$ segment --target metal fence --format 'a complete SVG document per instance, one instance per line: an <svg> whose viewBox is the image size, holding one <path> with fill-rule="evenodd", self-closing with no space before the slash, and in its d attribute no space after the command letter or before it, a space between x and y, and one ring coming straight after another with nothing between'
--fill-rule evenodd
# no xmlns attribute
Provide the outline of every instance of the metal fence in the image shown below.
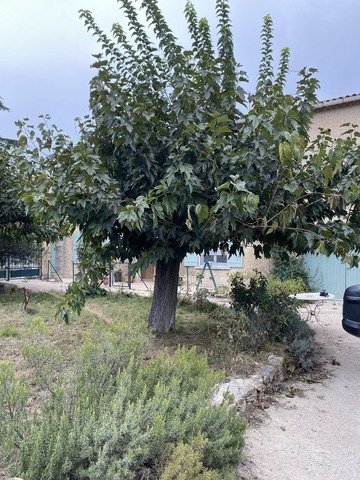
<svg viewBox="0 0 360 480"><path fill-rule="evenodd" d="M41 255L41 250L35 252L31 257L27 256L13 256L11 255L0 258L0 279L4 279L8 281L15 278L41 278L42 274L41 267L42 260Z"/></svg>

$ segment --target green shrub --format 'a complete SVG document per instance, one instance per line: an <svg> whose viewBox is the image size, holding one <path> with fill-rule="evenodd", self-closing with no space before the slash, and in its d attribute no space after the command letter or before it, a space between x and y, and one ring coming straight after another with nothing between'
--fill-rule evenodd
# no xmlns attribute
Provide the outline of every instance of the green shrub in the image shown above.
<svg viewBox="0 0 360 480"><path fill-rule="evenodd" d="M26 438L28 426L26 407L29 397L29 389L23 376L16 376L13 366L10 361L1 361L0 364L0 464L2 459L8 458L12 459L16 458L17 452L17 447L19 440Z"/></svg>
<svg viewBox="0 0 360 480"><path fill-rule="evenodd" d="M216 287L214 292L214 296L223 297L224 297L228 296L229 292L229 287L225 285L220 285Z"/></svg>
<svg viewBox="0 0 360 480"><path fill-rule="evenodd" d="M310 282L308 270L305 267L303 258L304 257L289 253L286 249L280 248L274 248L271 253L272 261L272 265L271 274L275 277L282 281L291 280L293 279L300 280L303 287L301 291L308 291ZM300 290L296 292L291 293L298 293Z"/></svg>
<svg viewBox="0 0 360 480"><path fill-rule="evenodd" d="M165 457L167 456L166 462L162 473L159 480L223 480L223 477L220 476L218 472L204 468L203 461L203 452L207 441L202 435L198 435L188 444L181 442L175 446L176 445L168 445Z"/></svg>
<svg viewBox="0 0 360 480"><path fill-rule="evenodd" d="M64 361L61 351L51 343L48 337L50 329L41 317L34 317L31 322L27 331L27 342L23 348L22 353L29 366L33 369L35 381L40 389L53 393L61 381Z"/></svg>
<svg viewBox="0 0 360 480"><path fill-rule="evenodd" d="M282 342L286 345L288 350L293 357L294 362L297 367L305 371L310 370L313 366L313 359L315 351L315 347L314 332L308 324L298 316L293 318L280 333L282 336Z"/></svg>
<svg viewBox="0 0 360 480"><path fill-rule="evenodd" d="M204 312L209 312L213 311L216 307L214 303L209 301L208 296L209 298L209 290L205 288L199 288L193 295L193 300L195 308Z"/></svg>
<svg viewBox="0 0 360 480"><path fill-rule="evenodd" d="M200 288L191 295L184 295L180 297L178 303L178 307L183 307L189 311L194 312L198 311L204 313L210 313L214 311L217 307L217 305L209 300L210 293L208 289L204 288Z"/></svg>
<svg viewBox="0 0 360 480"><path fill-rule="evenodd" d="M161 468L165 473L164 452L172 452L167 461L176 463L181 455L181 444L196 450L199 437L204 439L203 447L198 452L202 475L193 479L209 479L225 478L225 473L238 463L240 452L243 445L244 425L233 406L226 402L219 407L211 406L210 402L215 384L220 381L221 376L210 369L205 356L198 355L195 350L178 349L172 357L167 352L148 361L142 361L143 327L120 325L99 325L87 336L74 365L61 376L59 382L51 391L56 392L46 398L40 415L28 417L23 396L13 373L7 371L5 385L12 384L17 387L19 418L25 419L26 435L17 436L14 427L1 434L7 452L11 453L12 473L30 480L67 480L71 479L94 480L132 480L136 478L159 478ZM32 353L31 358L39 362L36 368L43 369L49 374L43 362L43 354ZM189 472L197 466L189 459ZM41 344L38 350L43 351Z"/></svg>
<svg viewBox="0 0 360 480"><path fill-rule="evenodd" d="M141 355L147 343L146 326L145 322L142 324L130 320L114 322L108 325L101 322L97 322L91 331L84 336L84 342L82 347L77 354L79 372L77 376L77 380L83 386L89 389L92 396L96 397L102 394L102 389L109 387L113 387L117 373L129 365L132 358L141 359Z"/></svg>
<svg viewBox="0 0 360 480"><path fill-rule="evenodd" d="M236 273L229 276L230 284L231 287L230 292L231 306L236 311L243 311L250 315L256 313L259 307L268 301L267 282L265 276L258 272L256 272L248 281L242 273Z"/></svg>
<svg viewBox="0 0 360 480"><path fill-rule="evenodd" d="M267 340L282 342L291 354L297 367L306 370L312 367L312 360L315 348L314 339L314 333L307 323L302 320L298 312L296 302L289 295L293 288L297 288L299 281L295 279L282 282L272 277L268 279L257 271L247 284L242 274L234 274L231 279L231 291L232 307L239 316L239 324L234 324L237 328L232 328L228 335L230 339L236 336L239 342L241 338L245 347L256 349L262 347ZM221 327L228 328L229 322Z"/></svg>
<svg viewBox="0 0 360 480"><path fill-rule="evenodd" d="M247 284L242 274L236 274L232 276L230 297L232 301L231 307L237 312L243 311L248 316L247 329L250 336L252 348L260 348L267 339L274 340L278 339L279 332L293 317L298 315L295 302L284 290L278 289L272 292L269 288L267 278L258 271L252 276Z"/></svg>
<svg viewBox="0 0 360 480"><path fill-rule="evenodd" d="M285 280L281 280L273 275L267 276L267 286L268 292L272 295L282 294L289 295L298 293L303 292L308 290L308 285L300 278L293 278Z"/></svg>
<svg viewBox="0 0 360 480"><path fill-rule="evenodd" d="M61 351L57 348L45 338L35 338L23 348L23 355L34 372L34 377L37 384L41 389L54 393L57 386L60 382L61 377L62 367L64 360L62 356Z"/></svg>

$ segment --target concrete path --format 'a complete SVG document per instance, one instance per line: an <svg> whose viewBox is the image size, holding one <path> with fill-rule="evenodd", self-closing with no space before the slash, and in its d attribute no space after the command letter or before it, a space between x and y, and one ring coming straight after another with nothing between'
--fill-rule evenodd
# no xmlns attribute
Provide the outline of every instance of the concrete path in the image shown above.
<svg viewBox="0 0 360 480"><path fill-rule="evenodd" d="M319 383L308 384L303 382L294 385L298 392L293 399L283 395L276 399L271 407L259 414L248 430L246 436L246 445L243 456L243 464L239 470L239 478L250 480L360 480L360 338L353 337L344 331L341 326L342 314L342 302L328 302L320 313L320 325L313 321L320 355L329 376Z"/></svg>
<svg viewBox="0 0 360 480"><path fill-rule="evenodd" d="M8 286L14 285L18 288L24 288L36 292L60 291L65 292L72 281L72 278L63 278L62 282L53 280L47 281L45 280L20 278L22 279L12 279L8 282L4 281L0 281ZM151 294L154 286L154 282L146 280L145 283L140 281L133 282L131 286L131 290L128 289L127 283L122 284L118 283L114 284L111 288L107 286L102 285L102 287L107 289L112 292L116 292L122 289L125 291L133 291L134 293L145 294Z"/></svg>

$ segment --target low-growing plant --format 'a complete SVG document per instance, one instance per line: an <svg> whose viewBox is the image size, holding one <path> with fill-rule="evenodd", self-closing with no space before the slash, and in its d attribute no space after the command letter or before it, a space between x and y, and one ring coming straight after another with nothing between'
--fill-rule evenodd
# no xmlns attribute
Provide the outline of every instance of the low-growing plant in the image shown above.
<svg viewBox="0 0 360 480"><path fill-rule="evenodd" d="M228 295L230 290L228 286L224 285L220 285L216 287L214 293L215 296L220 296L220 297Z"/></svg>
<svg viewBox="0 0 360 480"><path fill-rule="evenodd" d="M197 354L195 349L179 349L172 355L165 351L162 355L146 361L142 360L144 332L142 325L122 325L97 325L87 336L71 368L66 369L44 401L40 415L35 415L26 407L29 391L25 384L19 382L9 365L2 367L0 402L8 402L8 392L18 392L11 397L21 428L18 435L12 419L14 409L1 410L9 427L0 433L2 448L9 459L10 472L30 480L67 480L71 479L94 480L132 480L136 478L157 478L167 470L163 452L172 452L167 460L175 465L181 456L181 445L186 445L195 450L199 438L204 439L202 447L198 452L202 476L192 476L199 480L223 478L238 461L243 444L244 424L233 406L228 401L219 407L212 406L210 402L216 384L222 379L222 375L211 370L205 356ZM44 356L31 353L30 357L36 360L38 369L44 368L44 375L51 375L43 361ZM189 465L189 470L196 474L196 462Z"/></svg>
<svg viewBox="0 0 360 480"><path fill-rule="evenodd" d="M18 328L7 325L7 326L0 328L0 337L16 337L20 335L20 332Z"/></svg>
<svg viewBox="0 0 360 480"><path fill-rule="evenodd" d="M193 301L196 308L202 311L210 312L214 310L217 306L215 304L209 301L209 297L210 293L208 289L204 288L199 288L193 295Z"/></svg>
<svg viewBox="0 0 360 480"><path fill-rule="evenodd" d="M27 404L29 396L29 388L23 376L16 375L11 361L1 361L0 364L0 459L8 459L9 463L15 461L14 456L16 453L17 447L20 443L26 437L28 429Z"/></svg>
<svg viewBox="0 0 360 480"><path fill-rule="evenodd" d="M178 303L178 307L185 307L190 309L190 311L199 311L209 313L216 309L216 304L215 304L209 300L210 293L208 289L204 288L200 288L191 295L184 295L179 298Z"/></svg>
<svg viewBox="0 0 360 480"><path fill-rule="evenodd" d="M283 336L281 340L287 347L287 349L292 356L295 366L305 371L310 370L313 366L314 362L313 362L315 350L314 332L308 324L298 316L293 318L279 334Z"/></svg>
<svg viewBox="0 0 360 480"><path fill-rule="evenodd" d="M96 322L92 330L84 335L84 342L82 347L77 354L79 372L77 378L81 385L89 387L92 396L101 396L102 392L109 384L113 386L117 373L128 366L132 358L140 359L149 338L146 334L146 324L129 320L127 321L120 321L109 324L102 322Z"/></svg>
<svg viewBox="0 0 360 480"><path fill-rule="evenodd" d="M188 444L181 442L176 445L171 444L167 446L167 450L164 455L165 459L163 470L159 480L224 480L217 471L211 470L205 468L203 462L203 453L207 440L203 435L198 435Z"/></svg>
<svg viewBox="0 0 360 480"><path fill-rule="evenodd" d="M64 363L64 359L60 349L53 345L49 338L50 328L41 317L34 317L31 322L27 330L25 344L23 348L22 353L29 367L32 368L37 386L41 389L54 394L56 388L60 383Z"/></svg>

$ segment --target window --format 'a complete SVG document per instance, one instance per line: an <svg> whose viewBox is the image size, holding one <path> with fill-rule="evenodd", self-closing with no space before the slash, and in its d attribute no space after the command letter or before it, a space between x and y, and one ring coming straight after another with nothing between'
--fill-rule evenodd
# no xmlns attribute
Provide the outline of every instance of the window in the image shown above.
<svg viewBox="0 0 360 480"><path fill-rule="evenodd" d="M242 255L234 255L230 256L225 252L221 250L217 251L210 251L208 255L201 254L201 255L194 253L187 254L184 260L184 267L192 267L200 269L204 267L204 263L207 261L211 264L213 269L224 269L239 268L243 268L243 259Z"/></svg>
<svg viewBox="0 0 360 480"><path fill-rule="evenodd" d="M228 255L224 252L220 250L215 251L211 250L208 255L200 255L199 258L199 265L202 266L207 262L210 263L211 267L214 268L222 268L227 267L228 257Z"/></svg>

